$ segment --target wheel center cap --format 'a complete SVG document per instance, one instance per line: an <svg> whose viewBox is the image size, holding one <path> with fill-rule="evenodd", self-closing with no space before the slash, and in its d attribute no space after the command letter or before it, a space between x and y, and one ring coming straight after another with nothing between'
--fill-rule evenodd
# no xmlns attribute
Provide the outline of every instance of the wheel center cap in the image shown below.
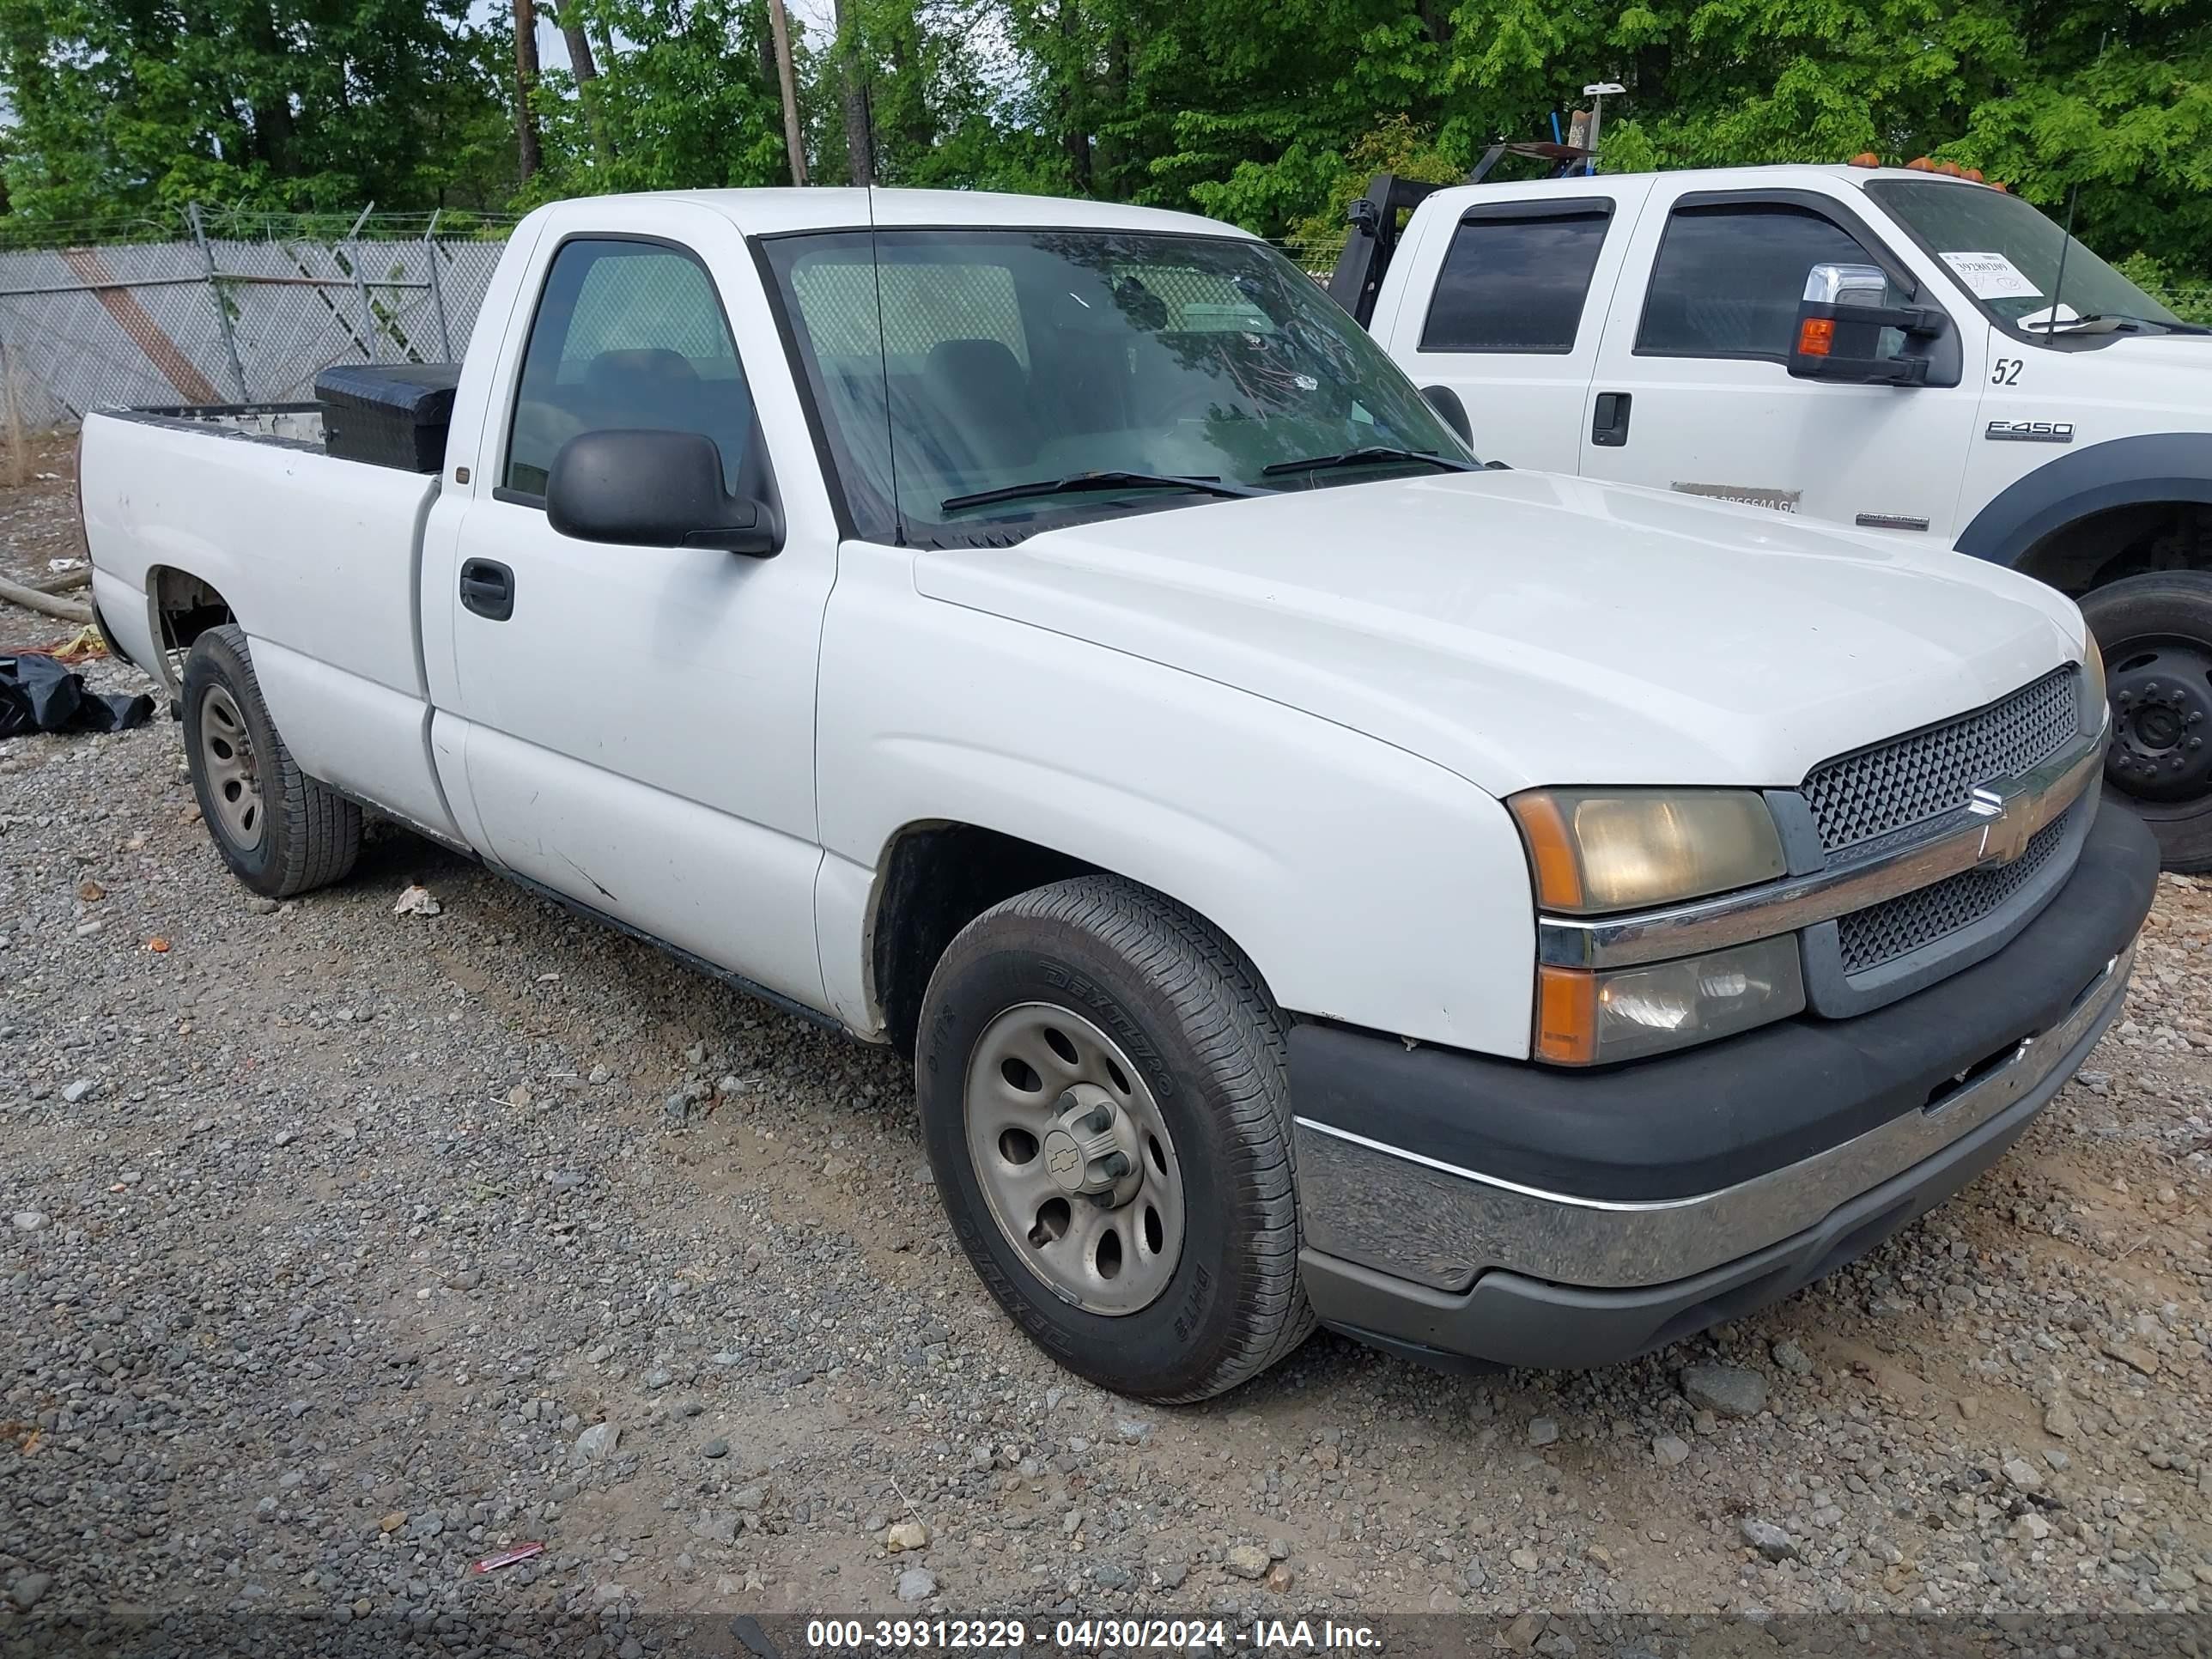
<svg viewBox="0 0 2212 1659"><path fill-rule="evenodd" d="M1085 1184L1087 1160L1073 1136L1063 1129L1055 1128L1048 1133L1042 1145L1047 1170L1055 1183L1065 1192L1073 1195L1082 1191Z"/></svg>

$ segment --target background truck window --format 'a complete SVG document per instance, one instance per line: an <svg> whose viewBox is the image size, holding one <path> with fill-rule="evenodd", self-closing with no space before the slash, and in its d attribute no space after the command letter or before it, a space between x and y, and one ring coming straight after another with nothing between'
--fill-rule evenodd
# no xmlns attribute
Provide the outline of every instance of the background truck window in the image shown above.
<svg viewBox="0 0 2212 1659"><path fill-rule="evenodd" d="M1610 222L1604 210L1593 209L1541 216L1501 217L1470 216L1455 231L1435 289L1419 344L1423 351L1567 353L1572 350L1591 277Z"/></svg>
<svg viewBox="0 0 2212 1659"><path fill-rule="evenodd" d="M542 497L552 458L569 438L592 430L652 428L702 433L717 444L729 489L741 490L754 435L752 406L729 327L708 272L692 255L662 244L578 239L561 246L549 271L523 359L504 481L508 490Z"/></svg>
<svg viewBox="0 0 2212 1659"><path fill-rule="evenodd" d="M1672 213L1655 262L1636 347L1638 354L1787 360L1794 343L1797 313L1810 267L1819 263L1877 264L1857 240L1823 216L1796 207L1772 203L1678 208Z"/></svg>

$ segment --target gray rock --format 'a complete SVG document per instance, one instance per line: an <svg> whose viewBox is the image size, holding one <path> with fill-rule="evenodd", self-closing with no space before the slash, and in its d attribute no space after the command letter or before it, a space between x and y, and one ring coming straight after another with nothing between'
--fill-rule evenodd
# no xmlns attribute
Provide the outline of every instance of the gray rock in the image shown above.
<svg viewBox="0 0 2212 1659"><path fill-rule="evenodd" d="M914 1603L926 1600L936 1594L939 1587L936 1577L927 1569L916 1566L907 1568L899 1574L896 1583L896 1596L901 1602Z"/></svg>
<svg viewBox="0 0 2212 1659"><path fill-rule="evenodd" d="M1486 1589L1489 1582L1486 1570L1480 1559L1477 1559L1469 1561L1463 1569L1462 1578L1467 1589L1471 1591L1479 1592Z"/></svg>
<svg viewBox="0 0 2212 1659"><path fill-rule="evenodd" d="M702 1513L692 1528L695 1535L707 1541L725 1545L733 1544L740 1526L740 1517L733 1513Z"/></svg>
<svg viewBox="0 0 2212 1659"><path fill-rule="evenodd" d="M767 1496L767 1488L764 1483L755 1482L741 1486L730 1494L730 1502L740 1510L750 1513L757 1512L763 1509Z"/></svg>
<svg viewBox="0 0 2212 1659"><path fill-rule="evenodd" d="M14 1212L11 1218L13 1226L22 1231L33 1231L43 1229L49 1224L49 1218L44 1212L35 1210L26 1210Z"/></svg>
<svg viewBox="0 0 2212 1659"><path fill-rule="evenodd" d="M1691 1449L1686 1442L1672 1433L1662 1433L1654 1438L1652 1444L1655 1458L1663 1468L1677 1468L1689 1457Z"/></svg>
<svg viewBox="0 0 2212 1659"><path fill-rule="evenodd" d="M1745 1516L1739 1524L1742 1540L1769 1561L1777 1563L1796 1559L1799 1547L1788 1533L1779 1527L1761 1520Z"/></svg>
<svg viewBox="0 0 2212 1659"><path fill-rule="evenodd" d="M52 1581L51 1575L44 1572L27 1572L18 1576L9 1587L9 1598L19 1610L27 1612L38 1604L50 1589Z"/></svg>
<svg viewBox="0 0 2212 1659"><path fill-rule="evenodd" d="M1528 1433L1529 1445L1540 1448L1554 1443L1559 1437L1559 1428L1556 1420L1549 1417L1538 1417L1530 1422Z"/></svg>
<svg viewBox="0 0 2212 1659"><path fill-rule="evenodd" d="M1778 1368L1792 1376L1805 1376L1814 1370L1814 1362L1798 1344L1784 1340L1775 1342L1771 1348L1771 1356Z"/></svg>
<svg viewBox="0 0 2212 1659"><path fill-rule="evenodd" d="M1251 1545L1237 1545L1229 1549L1224 1559L1224 1565L1230 1572L1242 1578L1256 1580L1263 1577L1271 1563L1271 1558L1265 1549Z"/></svg>
<svg viewBox="0 0 2212 1659"><path fill-rule="evenodd" d="M1745 1368L1720 1365L1695 1365L1684 1368L1679 1377L1683 1395L1693 1405L1726 1417L1744 1418L1756 1416L1768 1403L1768 1384L1763 1374Z"/></svg>
<svg viewBox="0 0 2212 1659"><path fill-rule="evenodd" d="M62 1092L64 1102L71 1104L79 1103L92 1093L97 1085L94 1079L82 1079L74 1081L64 1087Z"/></svg>
<svg viewBox="0 0 2212 1659"><path fill-rule="evenodd" d="M642 1387L649 1391L659 1389L667 1386L673 1381L672 1375L665 1370L656 1368L646 1372L640 1380Z"/></svg>
<svg viewBox="0 0 2212 1659"><path fill-rule="evenodd" d="M702 1444L700 1449L702 1456L710 1460L721 1458L726 1455L731 1449L726 1438L717 1436L710 1438Z"/></svg>
<svg viewBox="0 0 2212 1659"><path fill-rule="evenodd" d="M1133 1576L1128 1569L1111 1562L1097 1562L1089 1569L1091 1579L1103 1589L1116 1589L1127 1587L1133 1581Z"/></svg>
<svg viewBox="0 0 2212 1659"><path fill-rule="evenodd" d="M577 1437L572 1452L572 1463L578 1467L603 1462L613 1453L619 1441L620 1429L616 1423L609 1421L594 1424L584 1430Z"/></svg>

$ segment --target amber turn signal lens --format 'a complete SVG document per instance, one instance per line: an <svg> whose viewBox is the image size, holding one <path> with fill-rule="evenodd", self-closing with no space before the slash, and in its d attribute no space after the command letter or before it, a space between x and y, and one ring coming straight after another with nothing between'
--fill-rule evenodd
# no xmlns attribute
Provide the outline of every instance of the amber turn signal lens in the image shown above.
<svg viewBox="0 0 2212 1659"><path fill-rule="evenodd" d="M1559 802L1547 794L1531 794L1516 802L1516 815L1529 850L1539 903L1545 908L1571 912L1583 908L1583 894L1579 857Z"/></svg>
<svg viewBox="0 0 2212 1659"><path fill-rule="evenodd" d="M1820 356L1830 355L1832 348L1835 324L1832 319L1806 319L1802 324L1797 347L1797 355Z"/></svg>
<svg viewBox="0 0 2212 1659"><path fill-rule="evenodd" d="M1596 1044L1596 980L1591 973L1547 966L1539 969L1535 1045L1537 1058L1554 1063L1587 1065L1595 1058Z"/></svg>

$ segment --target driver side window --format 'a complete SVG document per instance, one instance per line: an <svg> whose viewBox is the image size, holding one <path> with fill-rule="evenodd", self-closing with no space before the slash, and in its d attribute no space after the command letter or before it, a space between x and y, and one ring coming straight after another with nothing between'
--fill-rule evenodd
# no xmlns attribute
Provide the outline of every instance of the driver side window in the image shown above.
<svg viewBox="0 0 2212 1659"><path fill-rule="evenodd" d="M700 433L714 441L721 457L726 484L735 494L758 494L745 480L760 465L753 408L730 329L708 273L694 255L664 243L582 239L563 244L550 266L523 358L500 495L528 504L542 504L552 459L567 440L590 430L655 428Z"/></svg>
<svg viewBox="0 0 2212 1659"><path fill-rule="evenodd" d="M1877 263L1856 239L1825 217L1802 208L1771 202L1677 207L1671 215L1654 264L1635 349L1638 355L1765 360L1787 363L1794 343L1798 309L1811 266L1824 263L1864 264ZM1893 293L1885 303L1901 302Z"/></svg>

